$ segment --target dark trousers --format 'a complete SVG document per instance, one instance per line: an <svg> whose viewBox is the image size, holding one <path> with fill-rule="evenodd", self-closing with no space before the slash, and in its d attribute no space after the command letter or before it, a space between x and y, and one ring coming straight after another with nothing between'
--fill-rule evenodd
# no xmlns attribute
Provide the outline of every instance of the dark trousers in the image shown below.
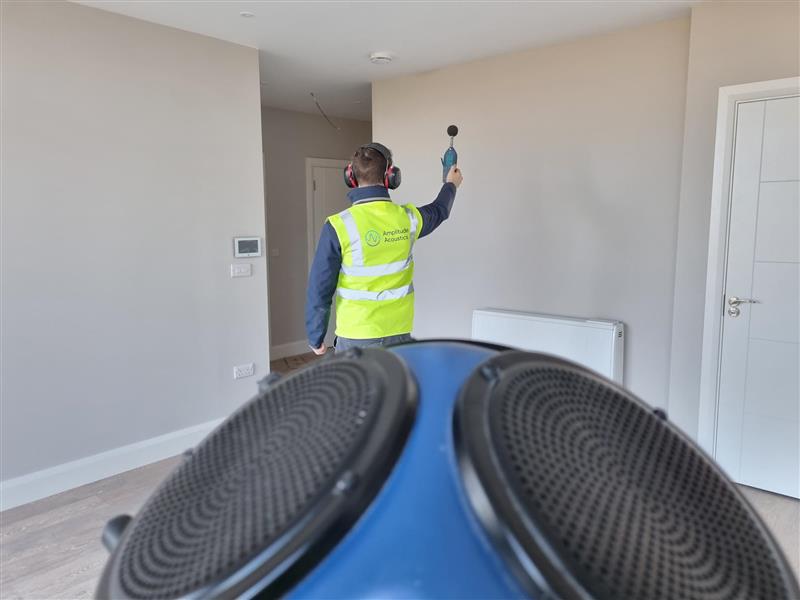
<svg viewBox="0 0 800 600"><path fill-rule="evenodd" d="M352 348L359 347L359 348L383 346L388 346L413 341L413 339L410 334L401 334L382 338L360 339L353 339L337 337L335 343L335 352L344 352Z"/></svg>

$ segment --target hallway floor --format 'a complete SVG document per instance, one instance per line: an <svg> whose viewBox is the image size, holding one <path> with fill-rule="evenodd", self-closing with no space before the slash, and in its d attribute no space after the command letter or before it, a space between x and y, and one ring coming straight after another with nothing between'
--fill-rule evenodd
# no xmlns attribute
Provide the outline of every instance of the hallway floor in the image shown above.
<svg viewBox="0 0 800 600"><path fill-rule="evenodd" d="M270 370L277 373L286 374L302 368L308 364L320 359L321 357L311 352L308 353L274 360L270 362Z"/></svg>

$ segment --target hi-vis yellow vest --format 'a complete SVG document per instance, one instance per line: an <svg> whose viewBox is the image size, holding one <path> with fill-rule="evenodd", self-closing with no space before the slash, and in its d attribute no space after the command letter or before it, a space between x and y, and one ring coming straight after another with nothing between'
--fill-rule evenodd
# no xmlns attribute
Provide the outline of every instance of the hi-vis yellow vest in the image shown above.
<svg viewBox="0 0 800 600"><path fill-rule="evenodd" d="M353 339L379 338L411 332L413 327L414 307L413 270L413 247L421 229L422 217L417 208L411 205L399 206L387 200L358 204L328 219L337 234L342 254L342 262L336 295L336 335Z"/></svg>

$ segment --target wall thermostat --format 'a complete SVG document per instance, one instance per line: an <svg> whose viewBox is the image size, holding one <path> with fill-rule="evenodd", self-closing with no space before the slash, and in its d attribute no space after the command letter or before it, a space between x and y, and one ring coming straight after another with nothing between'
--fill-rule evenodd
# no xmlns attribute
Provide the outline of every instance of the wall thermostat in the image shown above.
<svg viewBox="0 0 800 600"><path fill-rule="evenodd" d="M234 256L238 258L253 257L260 257L262 254L261 241L261 237L236 237L234 240Z"/></svg>

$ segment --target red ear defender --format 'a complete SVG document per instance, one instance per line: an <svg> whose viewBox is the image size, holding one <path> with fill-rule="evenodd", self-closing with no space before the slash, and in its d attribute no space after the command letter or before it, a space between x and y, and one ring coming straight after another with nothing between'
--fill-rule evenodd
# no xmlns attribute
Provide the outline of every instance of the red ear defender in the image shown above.
<svg viewBox="0 0 800 600"><path fill-rule="evenodd" d="M390 165L387 169L385 175L385 179L384 184L387 189L395 189L400 186L401 180L401 173L400 168L394 165Z"/></svg>
<svg viewBox="0 0 800 600"><path fill-rule="evenodd" d="M348 163L343 172L343 175L345 183L349 188L356 188L358 185L357 180L355 176L353 168L352 163Z"/></svg>

